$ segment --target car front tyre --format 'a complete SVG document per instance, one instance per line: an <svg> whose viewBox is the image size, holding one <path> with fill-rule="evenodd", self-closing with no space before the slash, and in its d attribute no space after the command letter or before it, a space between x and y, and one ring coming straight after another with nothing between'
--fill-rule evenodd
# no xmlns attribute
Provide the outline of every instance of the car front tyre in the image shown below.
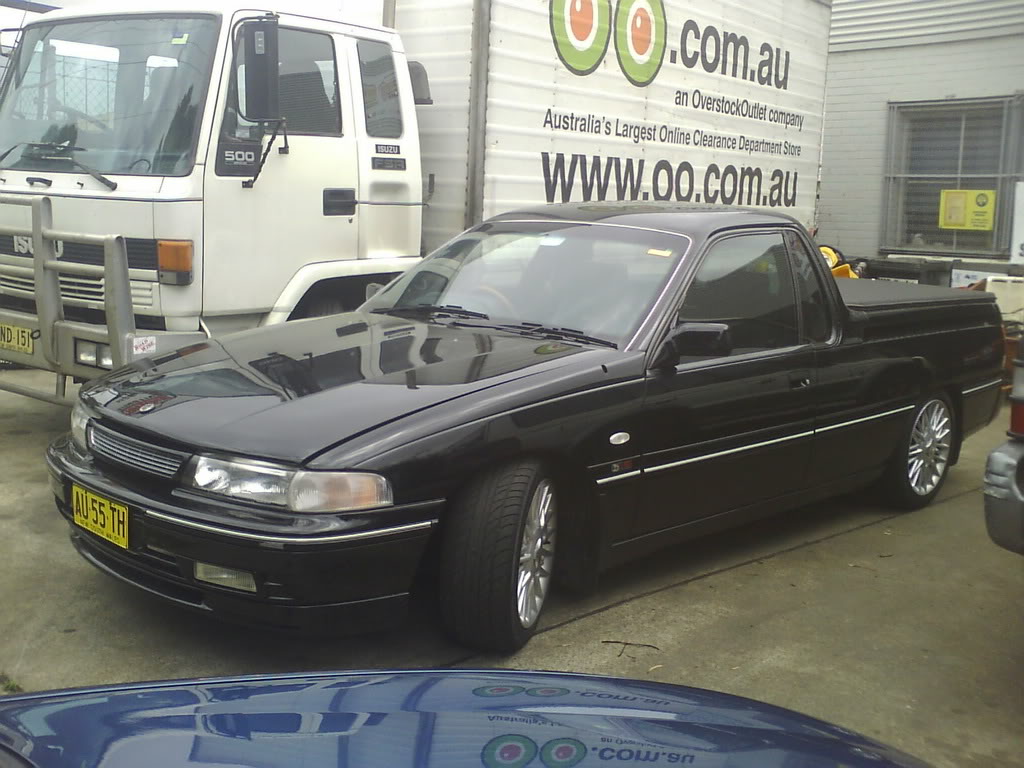
<svg viewBox="0 0 1024 768"><path fill-rule="evenodd" d="M442 617L447 633L459 643L485 651L512 652L522 648L535 632L549 593L553 569L557 528L558 500L554 481L538 461L522 461L493 470L477 480L455 498L446 515L442 546L440 581Z"/></svg>
<svg viewBox="0 0 1024 768"><path fill-rule="evenodd" d="M881 485L883 503L896 508L908 510L919 509L929 504L939 492L947 477L957 437L954 409L948 397L943 394L936 394L926 398L916 406L907 431L890 461Z"/></svg>

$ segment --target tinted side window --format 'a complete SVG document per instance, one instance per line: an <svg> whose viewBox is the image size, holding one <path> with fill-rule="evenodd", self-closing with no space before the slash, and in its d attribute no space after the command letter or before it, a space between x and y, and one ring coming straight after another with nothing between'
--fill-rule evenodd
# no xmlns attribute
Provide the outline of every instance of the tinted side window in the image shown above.
<svg viewBox="0 0 1024 768"><path fill-rule="evenodd" d="M341 117L338 96L337 69L333 41L329 35L296 29L281 28L279 32L279 104L281 116L286 119L288 134L341 135ZM240 116L245 113L244 94L244 54L239 46L224 127L225 133L237 139L259 139L260 128Z"/></svg>
<svg viewBox="0 0 1024 768"><path fill-rule="evenodd" d="M825 342L831 335L831 321L826 297L819 278L812 265L812 259L820 256L810 253L803 241L795 232L787 231L784 236L791 256L799 304L801 308L803 340L810 342Z"/></svg>
<svg viewBox="0 0 1024 768"><path fill-rule="evenodd" d="M329 35L290 29L281 29L279 45L280 63L279 82L280 86L279 103L282 116L286 118L289 132L296 133L338 135L341 131L341 118L337 95L337 72L333 42Z"/></svg>
<svg viewBox="0 0 1024 768"><path fill-rule="evenodd" d="M706 255L688 289L679 313L679 322L711 322L724 323L729 326L734 355L798 345L798 318L791 273L785 245L781 233L733 236L715 243Z"/></svg>
<svg viewBox="0 0 1024 768"><path fill-rule="evenodd" d="M365 113L366 130L369 136L381 138L398 138L402 136L403 128L397 79L391 48L388 44L376 41L360 40L357 45Z"/></svg>

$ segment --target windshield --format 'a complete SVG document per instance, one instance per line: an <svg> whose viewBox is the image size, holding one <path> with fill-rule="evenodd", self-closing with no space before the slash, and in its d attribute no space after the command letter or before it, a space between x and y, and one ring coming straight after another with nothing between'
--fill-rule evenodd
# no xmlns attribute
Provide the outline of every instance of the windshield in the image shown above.
<svg viewBox="0 0 1024 768"><path fill-rule="evenodd" d="M542 222L498 222L483 225L456 238L423 260L363 306L363 311L414 311L417 306L455 307L485 314L489 322L511 325L529 324L574 330L622 345L638 328L690 241L685 236L610 225Z"/></svg>
<svg viewBox="0 0 1024 768"><path fill-rule="evenodd" d="M0 102L0 153L16 146L0 167L44 171L76 171L73 159L101 173L145 175L185 175L192 169L198 127L219 26L214 17L170 17L132 16L35 25L26 28Z"/></svg>

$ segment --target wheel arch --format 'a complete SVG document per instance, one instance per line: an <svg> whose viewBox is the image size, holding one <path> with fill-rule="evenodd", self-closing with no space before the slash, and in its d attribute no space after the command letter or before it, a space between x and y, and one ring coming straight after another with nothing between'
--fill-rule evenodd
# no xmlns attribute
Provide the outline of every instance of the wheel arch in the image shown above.
<svg viewBox="0 0 1024 768"><path fill-rule="evenodd" d="M309 311L318 301L331 297L337 297L340 302L340 311L344 312L353 311L366 301L366 288L372 283L387 283L394 277L394 273L382 273L378 274L365 274L334 277L322 279L309 286L288 316L288 320L310 317Z"/></svg>
<svg viewBox="0 0 1024 768"><path fill-rule="evenodd" d="M321 285L330 285L334 281L348 281L354 278L365 278L387 274L393 275L403 272L421 260L419 256L376 259L342 260L330 262L320 262L304 266L297 271L282 290L274 304L273 309L265 316L261 325L271 325L284 322L290 318L303 300ZM362 286L371 280L363 279Z"/></svg>
<svg viewBox="0 0 1024 768"><path fill-rule="evenodd" d="M601 549L604 539L597 487L590 477L585 466L567 453L522 445L518 451L497 457L479 465L461 482L453 488L452 495L464 492L482 475L497 470L502 466L524 461L537 461L552 474L558 496L558 537L555 560L555 578L557 585L576 593L586 593L595 588L600 571ZM443 516L439 528L444 529Z"/></svg>

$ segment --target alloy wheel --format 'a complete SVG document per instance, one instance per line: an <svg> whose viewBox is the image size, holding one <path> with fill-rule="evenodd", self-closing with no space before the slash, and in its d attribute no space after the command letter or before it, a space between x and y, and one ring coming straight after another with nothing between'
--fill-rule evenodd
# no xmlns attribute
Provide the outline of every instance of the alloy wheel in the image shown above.
<svg viewBox="0 0 1024 768"><path fill-rule="evenodd" d="M538 619L549 589L552 571L556 533L556 500L552 483L543 478L534 490L528 509L520 547L517 587L517 607L519 620L523 627L531 627Z"/></svg>
<svg viewBox="0 0 1024 768"><path fill-rule="evenodd" d="M935 399L928 402L921 408L914 423L909 446L907 462L907 476L911 489L920 496L926 496L934 491L944 476L950 455L952 430L951 417L948 407L942 400Z"/></svg>

